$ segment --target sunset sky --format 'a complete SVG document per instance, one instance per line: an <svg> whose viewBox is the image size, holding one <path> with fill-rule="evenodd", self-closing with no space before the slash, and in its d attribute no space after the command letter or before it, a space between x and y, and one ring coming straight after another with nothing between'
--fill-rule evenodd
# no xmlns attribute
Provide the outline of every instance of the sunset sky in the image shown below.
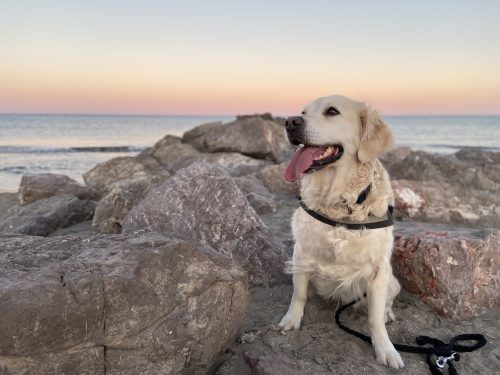
<svg viewBox="0 0 500 375"><path fill-rule="evenodd" d="M0 12L0 113L105 113L146 114L234 114L271 111L283 115L296 113L315 97L338 93L369 102L385 114L500 114L500 1L443 1L256 1L175 1L18 0L1 2Z"/></svg>

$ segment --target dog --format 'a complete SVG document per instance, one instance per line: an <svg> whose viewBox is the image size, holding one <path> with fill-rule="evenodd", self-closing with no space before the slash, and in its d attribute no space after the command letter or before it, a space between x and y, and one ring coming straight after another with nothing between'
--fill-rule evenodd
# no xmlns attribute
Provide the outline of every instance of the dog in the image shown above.
<svg viewBox="0 0 500 375"><path fill-rule="evenodd" d="M395 204L388 174L377 157L392 147L393 137L388 127L375 110L363 103L338 95L318 98L307 105L300 116L290 117L284 122L289 143L300 146L285 170L285 179L290 182L300 180L301 199L307 208L333 220L345 223L362 223L381 220L388 214L388 207ZM366 296L364 300L368 309L368 325L377 361L394 368L401 368L405 365L388 336L385 323L395 319L391 304L402 288L393 274L390 262L393 244L393 226L374 229L351 230L341 226L334 227L324 223L311 216L302 206L294 212L291 223L295 242L292 260L288 264L289 272L293 274L293 294L288 311L279 324L283 331L299 328L307 298L309 285L313 286L317 294L328 299L334 298L346 302ZM366 196L360 203L360 195L364 192Z"/></svg>

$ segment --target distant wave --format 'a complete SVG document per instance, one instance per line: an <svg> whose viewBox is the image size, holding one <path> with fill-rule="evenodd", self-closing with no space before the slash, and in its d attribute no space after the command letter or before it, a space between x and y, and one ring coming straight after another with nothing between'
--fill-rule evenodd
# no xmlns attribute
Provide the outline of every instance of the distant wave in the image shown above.
<svg viewBox="0 0 500 375"><path fill-rule="evenodd" d="M72 147L43 147L21 146L0 146L0 153L57 153L80 152L94 152L98 153L113 152L138 152L142 151L147 148L143 146L94 146Z"/></svg>

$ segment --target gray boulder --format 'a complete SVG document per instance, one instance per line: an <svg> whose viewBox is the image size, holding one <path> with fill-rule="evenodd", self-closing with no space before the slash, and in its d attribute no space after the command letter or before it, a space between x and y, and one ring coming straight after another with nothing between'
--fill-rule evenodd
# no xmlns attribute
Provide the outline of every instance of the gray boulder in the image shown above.
<svg viewBox="0 0 500 375"><path fill-rule="evenodd" d="M0 193L0 220L9 215L9 213L13 211L18 209L19 201L18 202L18 197L16 193Z"/></svg>
<svg viewBox="0 0 500 375"><path fill-rule="evenodd" d="M102 234L107 233L121 233L123 220L130 209L142 200L147 194L152 185L150 180L142 178L137 179L128 179L120 180L112 185L112 188L97 204L93 218L92 225L93 232Z"/></svg>
<svg viewBox="0 0 500 375"><path fill-rule="evenodd" d="M421 151L412 151L404 156L404 153L389 153L383 156L382 161L387 169L392 179L400 179L424 181L433 181L439 183L448 183L451 185L468 189L486 190L496 192L500 190L500 153L488 152L482 151L478 149L464 149L450 155L432 154Z"/></svg>
<svg viewBox="0 0 500 375"><path fill-rule="evenodd" d="M260 170L256 173L256 177L273 193L283 197L284 198L295 198L298 196L300 189L299 185L296 183L291 183L287 182L284 178L284 172L288 163L280 163L282 164L270 165L265 167Z"/></svg>
<svg viewBox="0 0 500 375"><path fill-rule="evenodd" d="M291 148L288 143L285 136L283 127L276 122L257 117L245 117L226 124L218 123L211 123L202 125L185 133L182 140L184 143L188 143L200 151L205 152L236 152L259 159L267 159L280 162L288 159L291 154Z"/></svg>
<svg viewBox="0 0 500 375"><path fill-rule="evenodd" d="M236 333L247 302L247 292L245 274L228 259L206 246L198 246L154 233L147 233L139 236L98 236L87 240L72 236L52 238L12 235L3 235L0 241L0 367L5 374L158 374L205 374L211 368L215 355L220 352Z"/></svg>
<svg viewBox="0 0 500 375"><path fill-rule="evenodd" d="M245 176L234 178L240 189L245 195L249 203L259 215L273 213L277 211L279 204L279 199L267 189L260 180L256 178L255 174L251 174Z"/></svg>
<svg viewBox="0 0 500 375"><path fill-rule="evenodd" d="M101 197L112 189L112 184L118 181L130 178L139 179L139 178L148 179L153 182L160 181L170 175L166 168L160 162L150 155L142 154L136 157L127 156L114 158L99 164L90 170L84 173L83 177L86 185L98 192Z"/></svg>
<svg viewBox="0 0 500 375"><path fill-rule="evenodd" d="M203 162L217 165L225 169L229 175L234 177L243 176L257 171L271 164L271 161L255 159L235 152L216 152L214 153L201 153L188 164L184 166L180 162L177 166L178 169L181 165L183 168L195 162Z"/></svg>
<svg viewBox="0 0 500 375"><path fill-rule="evenodd" d="M181 138L176 136L171 135L167 135L159 141L155 143L153 147L148 148L141 153L142 154L152 155L154 153L158 150L173 144L179 143L181 142Z"/></svg>
<svg viewBox="0 0 500 375"><path fill-rule="evenodd" d="M186 162L187 160L191 160L196 157L201 153L192 146L188 144L178 143L166 143L161 146L156 147L152 150L151 155L155 158L162 164L170 170L176 170L182 168L175 166L179 163Z"/></svg>
<svg viewBox="0 0 500 375"><path fill-rule="evenodd" d="M96 192L89 188L80 184L76 181L65 175L46 173L38 173L36 174L26 174L22 176L19 188L19 200L22 206L35 202L40 199L58 195L72 194L83 200L93 200L97 198Z"/></svg>
<svg viewBox="0 0 500 375"><path fill-rule="evenodd" d="M284 280L283 268L286 255L283 249L272 238L272 234L252 208L234 180L220 167L201 163L197 163L182 170L170 179L151 189L146 198L130 211L124 220L123 233L129 233L141 230L154 231L167 234L172 233L181 238L208 245L238 262L248 273L249 278L253 284L272 284Z"/></svg>
<svg viewBox="0 0 500 375"><path fill-rule="evenodd" d="M197 162L204 162L221 166L232 176L240 176L254 172L272 163L269 161L256 159L237 153L232 152L224 153L212 153L200 152L190 144L168 141L158 143L149 154L156 159L169 170L175 172Z"/></svg>
<svg viewBox="0 0 500 375"><path fill-rule="evenodd" d="M0 232L12 232L38 236L45 236L55 231L59 228L68 227L75 224L92 218L95 207L95 203L91 201L85 201L78 199L74 194L67 194L44 198L28 205L11 210L0 222Z"/></svg>
<svg viewBox="0 0 500 375"><path fill-rule="evenodd" d="M396 226L393 259L394 272L404 288L419 295L423 301L429 304L440 314L450 318L462 318L474 316L494 307L500 307L500 231L493 229L460 229L441 226L434 224L425 224L412 222L407 224L400 223Z"/></svg>
<svg viewBox="0 0 500 375"><path fill-rule="evenodd" d="M500 196L492 192L468 188L449 184L444 182L425 181L391 180L394 192L395 202L395 216L405 221L409 220L447 223L470 227L480 228L491 227L500 228Z"/></svg>

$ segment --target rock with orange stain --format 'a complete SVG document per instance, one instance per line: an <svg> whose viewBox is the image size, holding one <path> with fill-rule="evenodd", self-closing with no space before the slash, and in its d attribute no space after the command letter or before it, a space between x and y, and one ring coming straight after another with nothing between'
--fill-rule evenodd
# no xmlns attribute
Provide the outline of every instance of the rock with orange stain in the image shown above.
<svg viewBox="0 0 500 375"><path fill-rule="evenodd" d="M440 314L452 318L461 318L474 316L490 308L500 307L500 230L494 229L466 229L448 228L443 226L418 223L398 223L396 227L393 257L393 266L396 275L405 289L417 294Z"/></svg>

